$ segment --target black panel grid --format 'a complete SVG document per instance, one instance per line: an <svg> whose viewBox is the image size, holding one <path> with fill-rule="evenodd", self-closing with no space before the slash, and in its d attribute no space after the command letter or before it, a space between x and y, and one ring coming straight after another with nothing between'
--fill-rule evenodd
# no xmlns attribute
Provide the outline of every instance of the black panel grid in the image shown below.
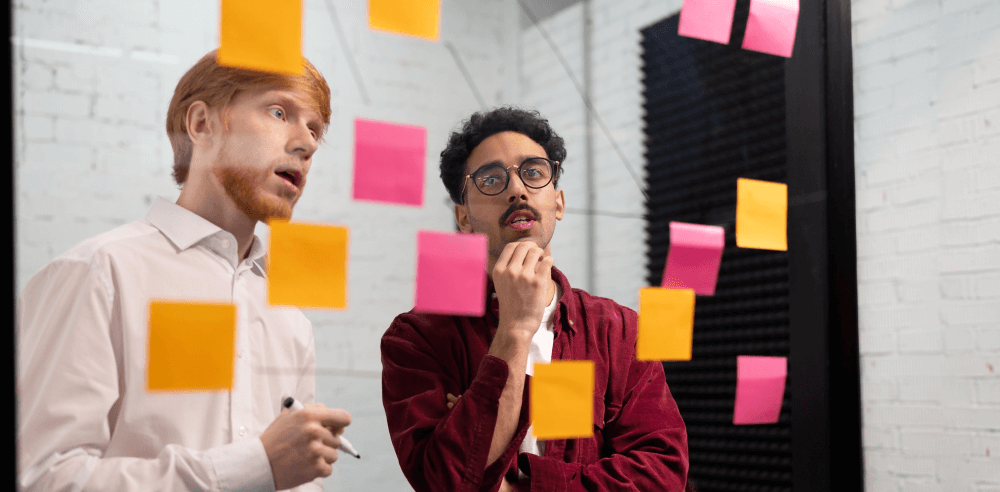
<svg viewBox="0 0 1000 492"><path fill-rule="evenodd" d="M786 183L785 59L740 49L749 1L738 1L733 37L729 46L677 36L678 16L673 16L642 31L648 201L646 205L648 238L647 279L650 285L660 285L669 244L669 221L724 226L726 243L715 296L697 296L692 361L664 363L666 378L688 428L692 483L702 492L745 491L750 492L791 491L791 384L787 384L780 422L772 425L732 425L737 355L789 356L788 253L736 248L735 243L736 181L741 177Z"/></svg>

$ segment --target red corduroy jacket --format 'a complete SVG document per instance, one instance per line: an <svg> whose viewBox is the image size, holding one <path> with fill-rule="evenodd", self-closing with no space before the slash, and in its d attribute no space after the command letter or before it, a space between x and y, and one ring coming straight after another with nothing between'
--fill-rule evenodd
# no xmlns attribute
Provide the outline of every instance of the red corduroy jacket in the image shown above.
<svg viewBox="0 0 1000 492"><path fill-rule="evenodd" d="M390 434L403 473L416 491L497 491L504 475L522 491L684 491L689 462L686 430L674 400L669 391L660 362L635 360L637 314L632 310L570 286L564 275L553 267L552 276L563 292L554 319L553 360L590 360L595 362L594 434L591 438L545 441L544 456L517 452L529 426L528 416L530 376L526 382L521 413L515 436L499 459L488 467L486 462L497 417L499 400L509 372L505 360L487 354L498 325L498 308L492 282L488 282L486 315L477 318L408 312L397 316L382 338L382 393ZM446 394L463 395L452 409L447 408ZM530 477L516 483L518 467Z"/></svg>

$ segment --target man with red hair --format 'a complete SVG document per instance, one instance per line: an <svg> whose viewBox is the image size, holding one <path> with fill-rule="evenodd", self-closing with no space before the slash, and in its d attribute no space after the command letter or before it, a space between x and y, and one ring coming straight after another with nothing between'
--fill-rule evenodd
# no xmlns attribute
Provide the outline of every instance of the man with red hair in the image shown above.
<svg viewBox="0 0 1000 492"><path fill-rule="evenodd" d="M213 51L196 63L179 81L167 113L167 129L175 157L173 176L182 189L176 204L159 198L145 218L82 242L33 275L18 301L19 483L24 490L275 490L296 487L322 489L321 478L330 475L341 433L350 422L349 413L313 403L315 392L315 347L310 323L298 309L271 308L266 300L265 248L253 232L258 221L289 219L304 187L313 156L331 117L329 88L321 74L305 59L302 75L288 76L220 66ZM146 390L149 304L152 299L231 303L237 307L236 356L231 391L157 392ZM282 409L282 398L289 396L310 405L293 413Z"/></svg>

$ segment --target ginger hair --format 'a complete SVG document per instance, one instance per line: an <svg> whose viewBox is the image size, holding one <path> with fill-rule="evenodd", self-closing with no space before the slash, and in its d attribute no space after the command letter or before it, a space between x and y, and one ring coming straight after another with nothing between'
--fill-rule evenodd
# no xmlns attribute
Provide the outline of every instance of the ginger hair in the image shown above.
<svg viewBox="0 0 1000 492"><path fill-rule="evenodd" d="M278 74L219 65L216 58L217 50L213 50L202 58L182 76L176 87L167 112L166 129L174 153L173 178L180 187L186 181L191 161L193 144L187 132L186 119L188 110L195 101L202 101L211 108L218 108L224 116L226 109L238 95L244 92L259 90L288 89L300 91L311 104L310 108L320 115L324 124L324 131L329 125L331 114L331 98L330 89L324 77L309 61L303 58L303 72L299 75Z"/></svg>

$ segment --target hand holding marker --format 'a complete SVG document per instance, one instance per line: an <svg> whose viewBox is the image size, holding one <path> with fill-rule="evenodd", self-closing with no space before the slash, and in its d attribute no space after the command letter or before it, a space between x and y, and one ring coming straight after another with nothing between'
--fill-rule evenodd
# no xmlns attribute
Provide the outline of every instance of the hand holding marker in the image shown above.
<svg viewBox="0 0 1000 492"><path fill-rule="evenodd" d="M349 441L343 435L339 436L340 443L338 447L341 450L359 459L360 459L360 455L353 447ZM288 397L283 400L282 406L292 411L302 410L304 407L302 403L292 397Z"/></svg>

